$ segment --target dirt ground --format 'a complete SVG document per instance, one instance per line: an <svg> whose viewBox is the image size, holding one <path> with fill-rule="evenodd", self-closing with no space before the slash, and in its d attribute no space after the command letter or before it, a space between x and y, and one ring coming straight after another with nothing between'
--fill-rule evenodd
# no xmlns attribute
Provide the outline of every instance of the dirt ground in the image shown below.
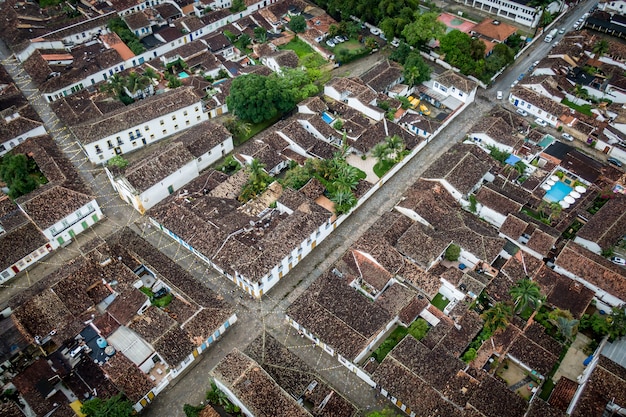
<svg viewBox="0 0 626 417"><path fill-rule="evenodd" d="M591 340L586 336L579 332L556 372L553 378L553 380L556 384L562 375L576 382L578 376L582 373L585 368L583 362L587 357L588 355L584 353L583 348L589 344Z"/></svg>

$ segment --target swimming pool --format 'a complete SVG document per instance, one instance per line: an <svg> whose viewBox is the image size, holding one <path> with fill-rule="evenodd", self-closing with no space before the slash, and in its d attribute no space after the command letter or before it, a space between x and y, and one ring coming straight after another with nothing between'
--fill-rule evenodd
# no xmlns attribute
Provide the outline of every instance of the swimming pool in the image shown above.
<svg viewBox="0 0 626 417"><path fill-rule="evenodd" d="M178 73L178 77L181 79L188 78L189 76L189 74L183 71Z"/></svg>
<svg viewBox="0 0 626 417"><path fill-rule="evenodd" d="M331 124L334 120L334 119L331 115L326 112L323 112L322 114L322 118L327 124Z"/></svg>
<svg viewBox="0 0 626 417"><path fill-rule="evenodd" d="M543 148L546 148L552 143L555 141L555 138L549 135L546 135L537 145Z"/></svg>
<svg viewBox="0 0 626 417"><path fill-rule="evenodd" d="M551 189L547 191L544 197L546 201L558 203L560 201L571 192L573 188L558 180Z"/></svg>

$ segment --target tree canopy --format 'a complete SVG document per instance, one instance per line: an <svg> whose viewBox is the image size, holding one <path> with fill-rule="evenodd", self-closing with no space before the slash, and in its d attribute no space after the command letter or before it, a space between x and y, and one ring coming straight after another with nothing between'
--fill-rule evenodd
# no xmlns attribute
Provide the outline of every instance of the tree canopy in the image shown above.
<svg viewBox="0 0 626 417"><path fill-rule="evenodd" d="M301 15L297 15L292 17L289 23L289 27L292 31L297 33L301 33L305 31L307 26L305 18Z"/></svg>
<svg viewBox="0 0 626 417"><path fill-rule="evenodd" d="M432 39L440 39L444 36L446 29L445 25L437 20L439 14L434 12L430 12L419 15L413 22L406 25L402 31L402 34L405 38L408 44L415 47L420 47L426 44Z"/></svg>
<svg viewBox="0 0 626 417"><path fill-rule="evenodd" d="M403 73L406 83L412 86L421 84L421 83L430 79L432 70L430 66L428 66L420 54L415 51L411 51L407 57L404 64L404 73Z"/></svg>
<svg viewBox="0 0 626 417"><path fill-rule="evenodd" d="M6 183L9 190L9 196L14 199L33 191L41 182L45 182L45 178L41 175L35 161L23 154L7 154L0 159L0 178Z"/></svg>
<svg viewBox="0 0 626 417"><path fill-rule="evenodd" d="M453 30L440 39L440 50L445 56L446 62L460 69L463 74L471 74L479 77L483 74L485 65L485 55L486 45L479 39L473 39L467 34L458 30Z"/></svg>
<svg viewBox="0 0 626 417"><path fill-rule="evenodd" d="M545 297L541 292L541 290L537 283L526 278L519 281L510 289L509 293L514 300L515 310L517 312L521 311L528 307L535 309L542 303Z"/></svg>
<svg viewBox="0 0 626 417"><path fill-rule="evenodd" d="M133 412L132 404L127 400L123 398L121 394L119 394L106 400L103 400L97 397L84 402L82 406L81 411L89 417L128 417L132 416Z"/></svg>

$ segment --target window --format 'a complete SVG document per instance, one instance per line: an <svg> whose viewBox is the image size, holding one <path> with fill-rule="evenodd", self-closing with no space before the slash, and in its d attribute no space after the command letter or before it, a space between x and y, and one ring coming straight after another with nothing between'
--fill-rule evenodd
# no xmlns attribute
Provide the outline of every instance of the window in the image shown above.
<svg viewBox="0 0 626 417"><path fill-rule="evenodd" d="M160 125L164 125L164 121L162 120L160 120Z"/></svg>
<svg viewBox="0 0 626 417"><path fill-rule="evenodd" d="M163 135L166 135L167 134L167 130L165 128L162 132Z"/></svg>
<svg viewBox="0 0 626 417"><path fill-rule="evenodd" d="M171 185L167 187L168 192L169 194L173 194L174 190L173 186Z"/></svg>
<svg viewBox="0 0 626 417"><path fill-rule="evenodd" d="M120 146L124 144L124 143L119 136L115 139L117 139L117 143L119 147Z"/></svg>
<svg viewBox="0 0 626 417"><path fill-rule="evenodd" d="M176 115L173 115L172 118L173 121L176 120Z"/></svg>
<svg viewBox="0 0 626 417"><path fill-rule="evenodd" d="M101 150L99 145L95 145L95 151L97 154L101 154L102 152L102 150Z"/></svg>
<svg viewBox="0 0 626 417"><path fill-rule="evenodd" d="M198 112L199 109L197 105L194 109L195 112Z"/></svg>
<svg viewBox="0 0 626 417"><path fill-rule="evenodd" d="M147 124L144 128L144 129L146 132L150 130L149 126Z"/></svg>
<svg viewBox="0 0 626 417"><path fill-rule="evenodd" d="M197 121L200 121L201 120L201 116L197 116Z"/></svg>
<svg viewBox="0 0 626 417"><path fill-rule="evenodd" d="M151 141L152 140L155 138L154 134L151 134L150 137Z"/></svg>
<svg viewBox="0 0 626 417"><path fill-rule="evenodd" d="M109 149L112 149L114 146L111 140L107 140L107 144Z"/></svg>
<svg viewBox="0 0 626 417"><path fill-rule="evenodd" d="M184 116L187 116L188 115L188 111L186 109L183 113Z"/></svg>
<svg viewBox="0 0 626 417"><path fill-rule="evenodd" d="M78 209L75 214L77 215L75 216L79 218L82 217L81 209Z"/></svg>
<svg viewBox="0 0 626 417"><path fill-rule="evenodd" d="M188 120L186 120L185 124L186 122L186 126L189 126L190 125L190 121Z"/></svg>
<svg viewBox="0 0 626 417"><path fill-rule="evenodd" d="M174 126L175 130L178 130L179 129L179 125L178 124Z"/></svg>

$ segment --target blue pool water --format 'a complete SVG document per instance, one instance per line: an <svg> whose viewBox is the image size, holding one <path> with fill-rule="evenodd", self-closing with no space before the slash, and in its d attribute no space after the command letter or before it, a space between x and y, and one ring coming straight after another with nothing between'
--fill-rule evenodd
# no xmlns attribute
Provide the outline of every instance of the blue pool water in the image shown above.
<svg viewBox="0 0 626 417"><path fill-rule="evenodd" d="M331 115L326 112L323 112L322 114L322 118L327 124L331 124L332 123L334 119Z"/></svg>
<svg viewBox="0 0 626 417"><path fill-rule="evenodd" d="M182 72L178 73L179 78L182 79L190 77L188 76L190 75L185 72Z"/></svg>
<svg viewBox="0 0 626 417"><path fill-rule="evenodd" d="M549 135L546 135L538 144L539 147L545 148L549 146L553 141L554 143L555 138Z"/></svg>
<svg viewBox="0 0 626 417"><path fill-rule="evenodd" d="M559 181L549 190L545 193L544 199L550 202L559 202L573 190L573 188L569 186L564 183Z"/></svg>

